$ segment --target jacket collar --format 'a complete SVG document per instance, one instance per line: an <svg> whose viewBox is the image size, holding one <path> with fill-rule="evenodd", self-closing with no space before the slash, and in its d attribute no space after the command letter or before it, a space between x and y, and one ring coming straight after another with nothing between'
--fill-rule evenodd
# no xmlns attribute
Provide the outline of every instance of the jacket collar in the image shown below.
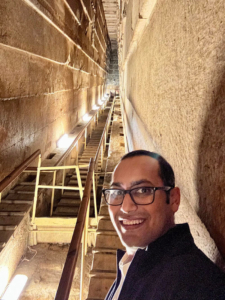
<svg viewBox="0 0 225 300"><path fill-rule="evenodd" d="M186 223L177 225L169 230L162 236L153 242L149 244L146 249L138 249L135 255L127 273L126 279L129 278L129 280L125 280L119 299L129 299L124 296L126 295L131 295L133 287L128 283L135 282L145 275L157 264L165 262L173 257L188 251L189 247L195 246L192 236L189 229L189 225ZM121 250L118 250L117 255L117 271L118 277L116 283L117 288L120 278L120 271L118 265L120 260L125 252Z"/></svg>
<svg viewBox="0 0 225 300"><path fill-rule="evenodd" d="M138 249L137 252L140 253L140 252L144 253L149 256L157 254L157 256L161 256L169 253L169 256L173 256L183 252L182 251L187 249L187 246L194 245L194 241L192 236L190 232L189 225L186 223L182 224L178 224L174 227L169 230L162 236L148 245L145 249ZM117 253L117 264L119 264L119 262L125 253L126 252L118 248Z"/></svg>

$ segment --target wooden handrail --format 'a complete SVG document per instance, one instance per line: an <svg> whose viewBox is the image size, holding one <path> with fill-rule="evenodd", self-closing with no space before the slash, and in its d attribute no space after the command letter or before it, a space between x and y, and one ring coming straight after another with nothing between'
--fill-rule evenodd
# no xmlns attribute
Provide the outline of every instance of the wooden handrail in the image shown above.
<svg viewBox="0 0 225 300"><path fill-rule="evenodd" d="M29 165L33 160L41 154L41 150L39 149L36 151L29 157L23 162L14 170L0 182L0 193L16 179Z"/></svg>
<svg viewBox="0 0 225 300"><path fill-rule="evenodd" d="M56 300L67 300L69 297L71 287L74 275L75 268L77 260L82 237L83 230L85 225L87 209L88 207L91 188L93 170L94 168L94 162L92 157L90 161L88 173L82 200L78 215L76 224L69 249L64 267L55 299Z"/></svg>
<svg viewBox="0 0 225 300"><path fill-rule="evenodd" d="M111 116L114 104L114 99L113 102L110 108L110 112L107 118L105 126L101 137L100 142L98 146L96 154L94 160L96 165L98 157L99 153L104 137L105 132L108 125L109 118L111 118Z"/></svg>

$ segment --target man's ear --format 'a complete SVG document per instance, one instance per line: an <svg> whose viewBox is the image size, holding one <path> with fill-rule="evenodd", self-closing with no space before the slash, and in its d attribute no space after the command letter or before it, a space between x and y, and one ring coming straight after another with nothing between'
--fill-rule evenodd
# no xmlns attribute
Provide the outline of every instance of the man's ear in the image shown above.
<svg viewBox="0 0 225 300"><path fill-rule="evenodd" d="M170 204L171 208L174 213L177 212L178 209L180 204L180 189L178 187L174 187L170 192Z"/></svg>

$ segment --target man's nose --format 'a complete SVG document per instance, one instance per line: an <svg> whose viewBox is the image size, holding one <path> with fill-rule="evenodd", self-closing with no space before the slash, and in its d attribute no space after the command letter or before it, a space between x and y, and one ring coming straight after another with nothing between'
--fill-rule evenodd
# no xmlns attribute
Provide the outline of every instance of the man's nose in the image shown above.
<svg viewBox="0 0 225 300"><path fill-rule="evenodd" d="M122 212L127 213L134 211L136 211L138 207L131 198L132 197L128 194L125 194L125 196L122 204L121 207Z"/></svg>

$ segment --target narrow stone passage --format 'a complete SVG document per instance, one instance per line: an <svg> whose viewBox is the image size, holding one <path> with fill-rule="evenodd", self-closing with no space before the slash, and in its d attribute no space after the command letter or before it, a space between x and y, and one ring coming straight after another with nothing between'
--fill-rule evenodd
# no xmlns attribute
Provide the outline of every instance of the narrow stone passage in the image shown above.
<svg viewBox="0 0 225 300"><path fill-rule="evenodd" d="M90 273L90 283L88 295L88 300L100 299L104 299L109 289L116 277L116 252L117 248L124 249L117 234L111 222L108 212L108 207L103 197L102 196L101 202L97 232L95 245L93 249L93 261ZM111 130L109 150L109 153L106 164L106 172L103 185L104 188L109 187L113 170L118 163L120 159L125 153L125 146L123 132L123 127L121 113L120 99L118 98L115 103L115 107Z"/></svg>

